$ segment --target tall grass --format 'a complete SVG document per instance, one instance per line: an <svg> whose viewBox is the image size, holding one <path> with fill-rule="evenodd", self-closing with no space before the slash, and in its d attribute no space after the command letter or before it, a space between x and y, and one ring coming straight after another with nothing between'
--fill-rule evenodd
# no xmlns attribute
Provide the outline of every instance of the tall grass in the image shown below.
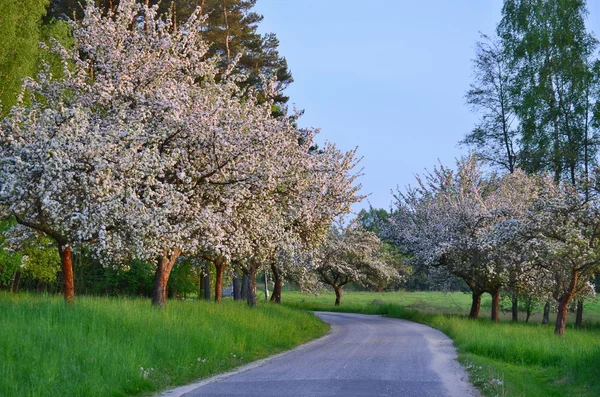
<svg viewBox="0 0 600 397"><path fill-rule="evenodd" d="M296 293L281 297L288 305L316 310L332 310L379 314L424 323L442 331L452 339L459 352L459 359L469 369L473 382L488 396L589 396L600 396L600 327L591 321L585 330L577 330L571 324L562 338L553 334L553 325L543 326L537 321L526 324L506 321L496 324L485 318L475 321L466 318L468 310L459 307L469 303L470 296L458 293L450 295L434 292L387 294L365 293L346 293L339 308L333 306L332 294L318 297ZM595 319L598 315L598 303L592 302L586 305L587 318Z"/></svg>
<svg viewBox="0 0 600 397"><path fill-rule="evenodd" d="M147 395L153 392L230 369L241 364L282 351L321 335L327 331L327 326L309 313L278 306L265 304L252 309L241 303L227 301L220 305L209 302L186 302L170 301L164 310L152 308L149 301L140 299L79 297L75 305L67 308L58 297L0 294L0 396L112 396Z"/></svg>

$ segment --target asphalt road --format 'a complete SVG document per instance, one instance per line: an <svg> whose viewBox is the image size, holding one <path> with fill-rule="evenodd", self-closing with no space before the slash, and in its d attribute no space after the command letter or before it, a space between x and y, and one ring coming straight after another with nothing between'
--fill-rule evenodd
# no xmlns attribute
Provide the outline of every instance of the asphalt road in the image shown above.
<svg viewBox="0 0 600 397"><path fill-rule="evenodd" d="M236 371L164 393L163 396L208 397L226 396L267 397L289 396L298 397L339 397L396 396L418 397L422 396L441 397L445 396L460 397L477 396L475 389L468 383L466 371L455 361L456 354L451 341L442 333L427 326L403 320L367 315L323 312L316 314L333 327L331 333L327 336L291 351L244 367Z"/></svg>

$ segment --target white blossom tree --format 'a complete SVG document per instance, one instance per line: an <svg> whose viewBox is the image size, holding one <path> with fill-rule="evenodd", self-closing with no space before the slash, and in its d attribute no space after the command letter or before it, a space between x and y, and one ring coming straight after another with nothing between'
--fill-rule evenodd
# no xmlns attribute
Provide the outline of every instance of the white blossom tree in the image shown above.
<svg viewBox="0 0 600 397"><path fill-rule="evenodd" d="M57 241L63 262L66 298L71 301L74 293L70 257L72 246L78 242L93 242L97 251L117 257L135 256L157 262L153 304L164 306L170 271L179 255L209 252L228 260L248 246L247 239L234 237L242 224L236 216L249 213L264 225L264 214L272 214L273 194L290 180L300 180L298 172L317 166L308 149L313 145L312 136L298 130L292 117L273 118L270 103L260 103L251 91L239 89L234 78L226 74L217 75L217 60L206 59L207 44L201 40L201 19L194 13L187 22L176 27L156 14L156 8L149 8L130 0L121 1L116 12L104 15L89 1L82 23L73 23L74 47L69 51L57 44L54 50L63 58L65 78L55 79L46 72L27 82L21 100L1 126L2 157L0 200L4 214L15 216L19 223L46 233ZM333 189L324 178L314 189L355 194L343 163L334 166L342 177ZM331 159L342 157L353 164L354 153L343 154L335 149L328 152ZM249 235L251 229L245 229L241 236Z"/></svg>
<svg viewBox="0 0 600 397"><path fill-rule="evenodd" d="M54 79L48 66L34 79L26 79L17 103L0 125L0 215L13 216L21 227L25 226L46 234L56 241L61 260L64 296L67 303L73 302L75 292L71 257L74 246L78 243L96 239L100 233L108 228L107 222L112 211L113 198L122 187L114 183L113 176L121 171L115 154L118 147L127 147L127 142L121 142L121 133L130 127L122 115L98 103L98 92L91 90L89 71L75 51L70 52L56 44L55 50L63 60L63 79ZM111 131L106 129L106 125L112 125Z"/></svg>
<svg viewBox="0 0 600 397"><path fill-rule="evenodd" d="M484 242L485 234L496 219L488 199L497 188L497 180L493 178L484 178L476 160L470 158L458 162L456 171L443 166L434 168L433 172L417 178L418 186L410 189L405 193L399 193L395 196L397 209L392 215L386 233L387 237L405 251L412 254L413 263L462 278L472 291L471 318L478 318L481 296L485 291L493 295L493 307L497 308L501 284L501 270L492 262L488 261L488 247ZM492 317L497 319L497 311L493 310Z"/></svg>
<svg viewBox="0 0 600 397"><path fill-rule="evenodd" d="M364 283L374 279L387 281L399 278L399 273L388 259L383 249L382 241L373 233L363 228L355 220L346 226L340 221L331 227L325 241L315 254L314 266L312 270L320 282L330 286L334 289L336 296L335 305L340 306L344 286L352 282Z"/></svg>
<svg viewBox="0 0 600 397"><path fill-rule="evenodd" d="M418 179L418 186L396 196L397 209L392 215L385 234L406 252L411 253L414 264L428 267L430 271L450 274L463 280L472 291L471 319L479 316L481 294L488 292L492 295L492 321L499 321L499 305L501 288L508 283L510 276L521 276L513 261L515 257L507 244L499 244L498 240L503 239L502 228L497 227L501 222L521 216L530 203L535 192L533 180L520 171L500 177L493 175L485 177L477 161L472 157L458 161L456 171L442 166Z"/></svg>
<svg viewBox="0 0 600 397"><path fill-rule="evenodd" d="M360 201L362 197L357 194L361 186L354 184L360 173L354 170L360 159L355 157L355 151L341 152L333 144L327 143L322 150L315 152L309 148L313 146L312 135L305 131L302 141L303 155L300 162L287 163L287 169L276 188L270 191L264 189L248 198L238 211L233 211L228 219L229 231L225 237L224 247L228 250L229 258L235 258L244 272L249 278L248 302L252 306L256 305L256 273L261 268L266 269L271 266L275 266L276 260L284 252L297 249L312 250L325 239L326 232L335 217L349 212L352 203ZM278 162L281 166L285 165L283 160Z"/></svg>
<svg viewBox="0 0 600 397"><path fill-rule="evenodd" d="M558 306L555 334L564 335L569 303L583 294L595 293L589 280L600 267L600 252L597 247L600 240L600 202L596 194L587 194L568 184L557 184L547 175L541 189L539 199L534 202L524 220L524 228L520 235L527 245L527 250L530 254L530 261L543 272L549 276L543 281Z"/></svg>

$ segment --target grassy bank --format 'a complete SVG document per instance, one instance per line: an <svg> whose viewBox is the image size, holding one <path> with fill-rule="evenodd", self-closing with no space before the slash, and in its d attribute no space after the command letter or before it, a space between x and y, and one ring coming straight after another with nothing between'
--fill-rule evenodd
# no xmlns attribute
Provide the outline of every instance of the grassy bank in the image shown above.
<svg viewBox="0 0 600 397"><path fill-rule="evenodd" d="M382 294L368 293L346 293L339 308L333 306L334 294L326 293L317 297L298 293L289 293L281 297L287 305L315 310L333 310L380 314L424 323L440 330L452 338L459 352L459 359L469 371L473 382L488 396L600 396L600 327L594 322L600 313L598 302L586 304L587 329L579 331L570 326L562 339L553 334L553 326L543 326L537 321L514 324L507 321L495 324L486 319L474 321L465 318L470 302L469 295L459 293L447 294L432 292ZM482 315L487 316L485 300Z"/></svg>
<svg viewBox="0 0 600 397"><path fill-rule="evenodd" d="M74 307L66 307L60 297L0 294L0 396L114 396L147 395L171 386L184 384L290 348L326 333L328 328L311 314L279 306L264 304L252 309L241 303L227 301L220 305L209 302L184 302L170 301L164 310L152 309L149 300L79 297Z"/></svg>

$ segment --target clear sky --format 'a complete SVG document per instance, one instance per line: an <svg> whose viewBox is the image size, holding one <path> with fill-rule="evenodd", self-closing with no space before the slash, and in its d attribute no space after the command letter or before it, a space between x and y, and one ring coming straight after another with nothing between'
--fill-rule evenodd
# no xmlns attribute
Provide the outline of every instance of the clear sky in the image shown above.
<svg viewBox="0 0 600 397"><path fill-rule="evenodd" d="M361 0L258 0L255 10L265 17L259 28L261 32L274 32L280 40L280 54L286 57L295 81L285 93L290 96L290 104L306 111L299 124L304 127L319 127L321 131L318 141L330 140L346 151L359 146L364 174L361 178L363 194L369 194L368 201L375 207L388 209L392 198L390 190L414 184L414 175L439 163L452 166L455 159L468 151L457 144L475 125L477 118L465 104L464 96L472 80L471 62L479 32L492 34L501 16L502 0ZM600 0L588 1L588 29L600 34ZM369 206L366 200L354 210Z"/></svg>

